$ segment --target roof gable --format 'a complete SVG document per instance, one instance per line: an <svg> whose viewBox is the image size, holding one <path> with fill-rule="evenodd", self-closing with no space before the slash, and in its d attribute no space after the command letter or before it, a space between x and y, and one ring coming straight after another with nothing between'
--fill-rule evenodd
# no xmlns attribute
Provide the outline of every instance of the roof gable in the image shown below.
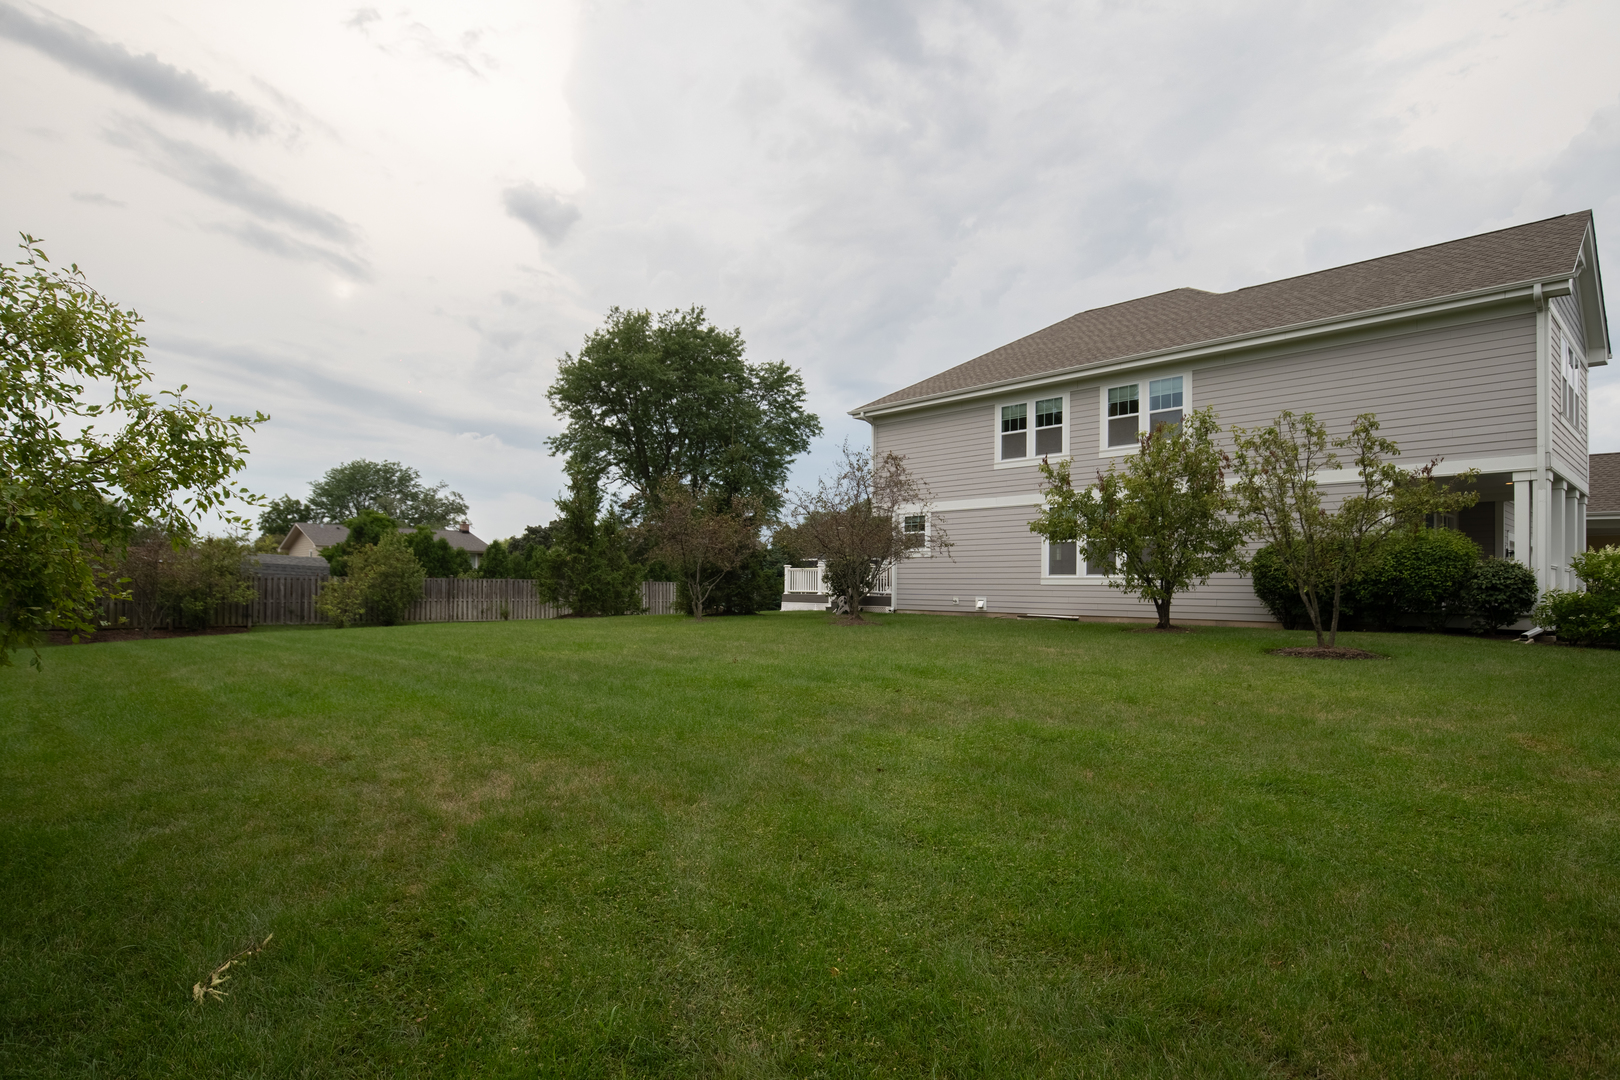
<svg viewBox="0 0 1620 1080"><path fill-rule="evenodd" d="M1497 288L1574 275L1593 217L1585 211L1224 293L1182 288L1081 313L870 403L855 412L1159 352Z"/></svg>

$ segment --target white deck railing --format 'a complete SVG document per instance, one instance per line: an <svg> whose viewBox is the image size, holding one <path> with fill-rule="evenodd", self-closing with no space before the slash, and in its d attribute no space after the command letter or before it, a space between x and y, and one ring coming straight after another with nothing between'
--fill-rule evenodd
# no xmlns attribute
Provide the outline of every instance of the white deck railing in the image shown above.
<svg viewBox="0 0 1620 1080"><path fill-rule="evenodd" d="M812 567L784 566L784 593L824 594L822 575L822 566ZM886 569L873 584L871 592L878 595L886 595L890 592L891 571Z"/></svg>

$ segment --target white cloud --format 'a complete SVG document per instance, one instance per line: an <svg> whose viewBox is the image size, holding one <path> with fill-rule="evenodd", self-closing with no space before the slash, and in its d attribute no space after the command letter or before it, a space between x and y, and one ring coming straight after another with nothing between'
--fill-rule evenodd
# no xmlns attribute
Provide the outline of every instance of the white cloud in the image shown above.
<svg viewBox="0 0 1620 1080"><path fill-rule="evenodd" d="M247 480L270 493L300 492L329 466L358 455L403 460L468 494L481 534L509 535L543 519L564 480L543 445L558 426L543 396L556 364L613 305L662 309L702 303L720 325L742 327L754 356L801 367L829 433L797 472L806 481L841 438L866 436L844 410L1083 309L1185 284L1223 290L1576 209L1596 209L1600 233L1620 218L1620 74L1608 60L1620 17L1613 4L1447 0L1189 5L991 0L652 4L506 1L346 9L304 0L258 9L188 0L62 1L52 8L92 39L194 79L201 92L229 96L292 137L241 139L219 118L157 106L135 125L119 118L134 88L0 34L0 147L0 227L45 235L54 256L84 264L100 287L146 314L160 373L226 408L263 407L277 418L257 434ZM1594 450L1620 450L1620 383L1605 368L1593 373Z"/></svg>

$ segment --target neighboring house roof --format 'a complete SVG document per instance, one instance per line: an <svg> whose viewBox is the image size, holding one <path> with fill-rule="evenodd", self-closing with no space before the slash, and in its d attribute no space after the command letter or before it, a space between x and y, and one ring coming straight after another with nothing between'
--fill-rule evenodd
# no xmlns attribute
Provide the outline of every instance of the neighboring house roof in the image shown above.
<svg viewBox="0 0 1620 1080"><path fill-rule="evenodd" d="M305 536L319 549L335 545L346 539L349 531L345 526L321 523L301 523L294 524L281 545L285 549L293 538L293 531L301 532Z"/></svg>
<svg viewBox="0 0 1620 1080"><path fill-rule="evenodd" d="M1588 514L1620 514L1620 452L1590 454L1590 491L1588 501Z"/></svg>
<svg viewBox="0 0 1620 1080"><path fill-rule="evenodd" d="M256 554L248 556L248 560L253 566L253 572L259 576L274 577L330 577L330 566L325 558L318 556L295 556L275 554Z"/></svg>
<svg viewBox="0 0 1620 1080"><path fill-rule="evenodd" d="M325 548L341 543L347 538L349 530L345 526L325 523L301 523L295 523L282 543L283 549L291 545L294 531L300 532L319 548ZM444 539L453 547L465 550L472 555L481 555L487 550L488 544L469 532L447 529L438 529L433 532L436 538ZM414 529L401 526L400 533L412 533Z"/></svg>
<svg viewBox="0 0 1620 1080"><path fill-rule="evenodd" d="M1574 276L1592 216L1585 211L1225 293L1181 288L1079 314L854 410L855 414L909 400L957 392L1158 352L1482 291Z"/></svg>

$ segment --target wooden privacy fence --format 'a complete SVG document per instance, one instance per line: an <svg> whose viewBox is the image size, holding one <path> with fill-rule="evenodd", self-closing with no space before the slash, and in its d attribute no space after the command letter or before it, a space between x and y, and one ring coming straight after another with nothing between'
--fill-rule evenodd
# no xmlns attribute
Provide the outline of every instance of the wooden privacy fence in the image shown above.
<svg viewBox="0 0 1620 1080"><path fill-rule="evenodd" d="M423 598L412 605L406 617L409 622L453 622L548 619L568 614L568 608L542 602L532 579L476 579L430 578L424 582ZM210 625L225 626L323 624L327 619L316 609L315 599L330 578L254 576L253 583L257 596L252 604L219 604ZM650 581L641 583L642 602L647 614L676 614L676 583ZM134 601L106 601L103 609L110 625L134 625L136 613ZM158 625L169 628L167 617Z"/></svg>

